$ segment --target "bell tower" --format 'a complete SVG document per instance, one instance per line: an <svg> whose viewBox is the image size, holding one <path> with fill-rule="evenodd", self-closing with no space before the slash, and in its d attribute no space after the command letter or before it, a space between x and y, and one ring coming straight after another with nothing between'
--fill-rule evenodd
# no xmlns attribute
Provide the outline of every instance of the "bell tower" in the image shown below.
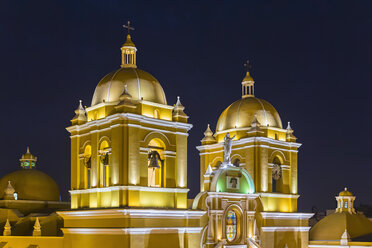
<svg viewBox="0 0 372 248"><path fill-rule="evenodd" d="M297 211L297 199L299 196L297 193L297 158L298 148L302 145L297 142L289 122L287 128L283 128L279 114L275 108L268 102L255 96L255 82L252 77L250 71L251 67L248 61L245 65L247 67L247 71L242 81L242 97L227 107L221 114L217 123L215 132L208 126L201 141L201 145L197 147L200 154L200 183L202 192L209 189L212 176L215 171L224 166L223 144L227 135L235 138L232 140L231 157L231 163L236 167L244 168L252 178L254 183L255 193L259 194L265 211L289 212L293 212Z"/></svg>
<svg viewBox="0 0 372 248"><path fill-rule="evenodd" d="M192 128L179 97L173 107L167 104L163 89L158 81L150 74L137 68L136 53L137 49L132 41L129 31L134 29L129 23L123 26L129 30L126 41L121 48L122 59L120 68L104 77L98 85L93 97L92 106L83 108L81 100L75 112L75 116L71 121L71 126L67 128L71 135L71 205L73 209L87 208L126 207L187 208L187 143L188 131Z"/></svg>

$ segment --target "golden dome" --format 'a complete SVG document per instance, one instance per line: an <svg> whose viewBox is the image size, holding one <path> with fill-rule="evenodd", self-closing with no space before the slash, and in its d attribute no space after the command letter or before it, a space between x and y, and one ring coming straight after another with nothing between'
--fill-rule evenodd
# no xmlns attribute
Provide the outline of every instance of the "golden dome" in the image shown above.
<svg viewBox="0 0 372 248"><path fill-rule="evenodd" d="M91 106L104 102L118 102L120 97L124 91L125 84L127 85L127 89L133 100L144 100L156 103L163 104L167 104L166 98L163 89L158 81L150 74L142 70L135 68L121 68L108 74L100 81L95 90L92 101Z"/></svg>
<svg viewBox="0 0 372 248"><path fill-rule="evenodd" d="M237 128L245 128L250 127L253 120L256 115L257 119L262 126L268 126L273 127L282 128L282 123L279 115L275 108L268 102L262 99L254 97L246 97L236 101L224 110L220 116L217 123L216 131L219 132L226 130Z"/></svg>
<svg viewBox="0 0 372 248"><path fill-rule="evenodd" d="M342 190L339 194L339 196L353 196L353 194L346 189L348 188L345 188L343 192Z"/></svg>
<svg viewBox="0 0 372 248"><path fill-rule="evenodd" d="M254 82L253 78L251 76L249 70L248 72L247 70L246 75L243 80L243 82Z"/></svg>
<svg viewBox="0 0 372 248"><path fill-rule="evenodd" d="M18 200L28 200L51 201L59 201L60 197L60 192L57 184L51 177L44 173L36 169L22 169L6 175L0 179L0 199L4 199L4 191L8 185L9 180L17 195Z"/></svg>
<svg viewBox="0 0 372 248"><path fill-rule="evenodd" d="M310 241L318 240L327 241L331 241L340 240L343 233L344 233L346 229L351 239L363 236L372 233L372 222L367 219L363 214L352 214L348 212L343 212L339 213L334 213L325 217L312 227L310 231Z"/></svg>
<svg viewBox="0 0 372 248"><path fill-rule="evenodd" d="M132 40L131 41L131 37L128 33L126 41L123 45L122 47L130 46L131 47L135 47L135 46Z"/></svg>
<svg viewBox="0 0 372 248"><path fill-rule="evenodd" d="M25 154L23 154L20 160L35 160L35 162L37 158L32 154L30 153L29 148L28 146L27 149L27 150Z"/></svg>

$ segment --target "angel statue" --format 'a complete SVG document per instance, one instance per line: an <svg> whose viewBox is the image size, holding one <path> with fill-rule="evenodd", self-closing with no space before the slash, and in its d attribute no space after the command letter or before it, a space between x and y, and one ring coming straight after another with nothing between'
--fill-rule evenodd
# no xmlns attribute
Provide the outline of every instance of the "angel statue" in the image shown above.
<svg viewBox="0 0 372 248"><path fill-rule="evenodd" d="M227 133L224 139L224 160L223 164L226 166L227 165L231 165L231 155L232 141L235 137L236 135L230 138L230 137L229 133Z"/></svg>

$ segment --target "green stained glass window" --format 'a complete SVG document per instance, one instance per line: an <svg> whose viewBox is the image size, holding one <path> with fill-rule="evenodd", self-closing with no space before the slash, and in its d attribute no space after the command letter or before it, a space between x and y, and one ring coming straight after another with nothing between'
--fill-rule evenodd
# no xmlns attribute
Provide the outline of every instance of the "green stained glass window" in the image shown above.
<svg viewBox="0 0 372 248"><path fill-rule="evenodd" d="M29 165L29 161L25 161L24 163L24 167L27 167L28 169Z"/></svg>
<svg viewBox="0 0 372 248"><path fill-rule="evenodd" d="M226 236L228 241L231 242L236 239L237 233L237 216L234 210L229 210L226 216Z"/></svg>

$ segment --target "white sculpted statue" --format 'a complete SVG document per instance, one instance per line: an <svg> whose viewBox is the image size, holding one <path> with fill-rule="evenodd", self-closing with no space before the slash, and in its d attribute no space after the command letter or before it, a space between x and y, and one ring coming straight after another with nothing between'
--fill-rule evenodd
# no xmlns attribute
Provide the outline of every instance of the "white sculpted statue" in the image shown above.
<svg viewBox="0 0 372 248"><path fill-rule="evenodd" d="M223 164L226 166L227 165L231 165L231 155L232 141L235 137L236 135L230 138L230 137L229 133L227 133L224 139L224 160Z"/></svg>

